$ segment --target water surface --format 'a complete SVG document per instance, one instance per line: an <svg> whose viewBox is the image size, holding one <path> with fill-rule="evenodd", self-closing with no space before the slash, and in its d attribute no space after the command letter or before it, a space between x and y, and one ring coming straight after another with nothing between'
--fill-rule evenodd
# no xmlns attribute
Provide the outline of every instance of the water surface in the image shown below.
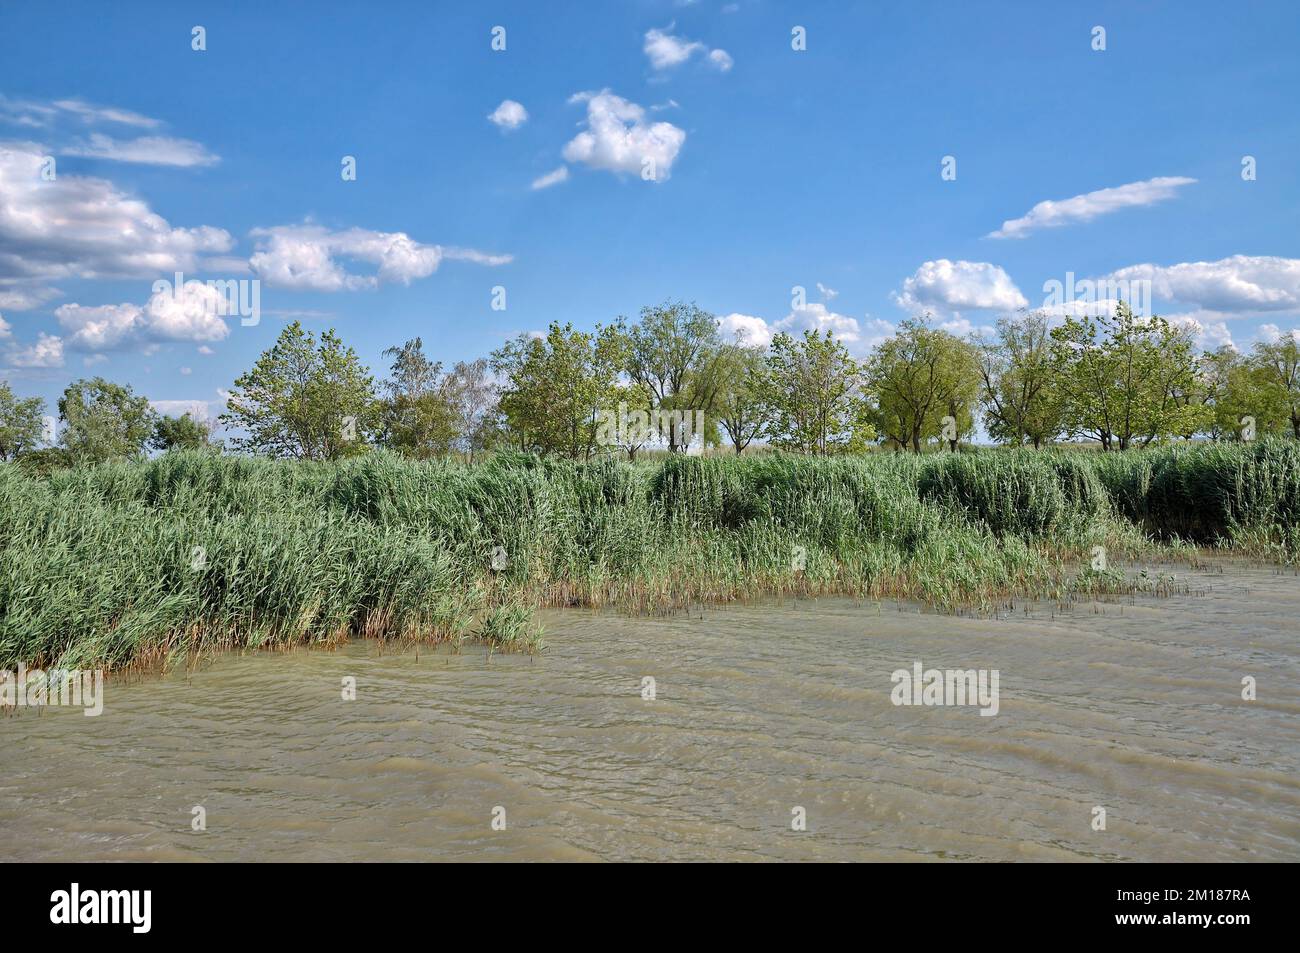
<svg viewBox="0 0 1300 953"><path fill-rule="evenodd" d="M1228 568L1187 574L1191 595L1015 610L990 620L938 615L907 606L829 599L708 609L666 618L636 618L574 610L544 613L548 648L539 656L490 655L481 648L393 651L362 640L339 650L230 654L192 673L107 684L104 715L91 719L72 709L24 710L0 719L0 860L985 860L1300 861L1300 581L1294 573ZM920 660L926 668L998 669L1001 710L983 718L975 707L909 707L892 705L890 673ZM1241 679L1257 678L1258 701L1241 700ZM207 831L190 830L195 805L205 808ZM358 699L341 699L346 676L356 677ZM1092 830L1095 807L1106 809L1106 830ZM796 807L804 809L807 830L790 829ZM641 697L645 676L655 679L655 700ZM496 808L504 809L505 830L492 829Z"/></svg>

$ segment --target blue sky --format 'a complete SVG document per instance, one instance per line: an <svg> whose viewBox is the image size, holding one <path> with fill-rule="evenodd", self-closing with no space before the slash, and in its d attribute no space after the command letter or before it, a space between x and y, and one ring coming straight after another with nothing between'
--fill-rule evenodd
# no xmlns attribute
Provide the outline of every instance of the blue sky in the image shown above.
<svg viewBox="0 0 1300 953"><path fill-rule="evenodd" d="M1299 3L778 3L773 0L634 0L625 3L129 4L106 18L103 3L5 3L0 9L0 371L18 393L54 400L71 379L97 374L127 383L171 411L193 401L219 413L222 393L295 315L314 331L334 326L378 373L383 349L418 334L444 363L484 355L512 336L560 320L587 328L668 298L693 300L757 342L779 328L832 327L860 354L906 316L927 311L958 333L980 329L1014 307L1042 305L1044 281L1113 276L1151 280L1157 312L1193 323L1205 347L1231 340L1239 347L1300 325ZM202 311L203 298L154 300L153 283L184 277L259 280L262 320L252 327ZM193 26L206 28L206 51L192 50ZM506 50L492 50L492 27L505 27ZM792 50L793 27L806 28L806 50ZM356 181L340 176L347 155L356 157ZM944 156L956 158L956 179L941 177ZM1255 158L1255 180L1242 179L1243 156ZM506 288L505 310L491 308L495 286ZM55 158L55 180L40 177L45 157ZM1105 28L1105 50L1093 50L1095 26Z"/></svg>

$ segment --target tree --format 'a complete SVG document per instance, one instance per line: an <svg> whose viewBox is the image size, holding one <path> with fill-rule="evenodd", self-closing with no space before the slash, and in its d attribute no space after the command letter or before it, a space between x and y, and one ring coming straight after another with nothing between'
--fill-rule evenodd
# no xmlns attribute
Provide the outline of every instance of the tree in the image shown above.
<svg viewBox="0 0 1300 953"><path fill-rule="evenodd" d="M718 365L722 384L717 404L717 420L731 441L736 454L741 454L752 441L761 434L767 422L767 414L763 399L767 369L764 349L741 344L725 345Z"/></svg>
<svg viewBox="0 0 1300 953"><path fill-rule="evenodd" d="M471 362L458 362L444 380L442 388L446 403L450 409L457 433L453 443L472 463L475 452L486 448L494 442L499 432L499 415L495 388L488 359L481 358Z"/></svg>
<svg viewBox="0 0 1300 953"><path fill-rule="evenodd" d="M778 333L772 341L766 361L766 373L756 382L767 419L765 433L774 445L820 455L846 450L861 449L876 436L869 421L869 406L863 394L860 367L828 329L823 337L814 330L807 330L800 341L785 333Z"/></svg>
<svg viewBox="0 0 1300 953"><path fill-rule="evenodd" d="M1266 404L1281 411L1289 425L1293 437L1300 440L1300 344L1294 332L1284 336L1275 342L1260 342L1255 346L1250 363L1257 372L1263 400Z"/></svg>
<svg viewBox="0 0 1300 953"><path fill-rule="evenodd" d="M422 459L447 454L458 435L456 414L443 392L440 363L431 362L424 354L421 339L417 337L398 347L386 349L382 355L393 359L390 376L384 385L385 396L380 407L380 439L383 444L407 456Z"/></svg>
<svg viewBox="0 0 1300 953"><path fill-rule="evenodd" d="M1064 402L1064 423L1070 432L1097 439L1105 450L1126 449L1134 445L1145 446L1155 440L1194 433L1210 422L1212 410L1186 398L1195 390L1198 366L1190 330L1176 327L1157 315L1147 319L1134 315L1128 305L1120 301L1113 315L1072 317L1051 332L1053 371Z"/></svg>
<svg viewBox="0 0 1300 953"><path fill-rule="evenodd" d="M720 367L723 351L716 317L692 304L666 302L658 306L642 308L639 322L629 332L627 371L632 380L650 393L653 410L686 414L703 413L708 427L724 384L724 376ZM685 446L671 427L667 436L670 451L684 450ZM705 439L717 437L715 432L700 435Z"/></svg>
<svg viewBox="0 0 1300 953"><path fill-rule="evenodd" d="M936 436L945 436L951 448L955 450L961 437L974 429L974 407L980 388L979 360L973 346L942 330L930 327L926 319L909 319L900 323L897 333L878 347L867 364L866 377L878 404L876 418L881 433L894 445L919 453L924 442Z"/></svg>
<svg viewBox="0 0 1300 953"><path fill-rule="evenodd" d="M1017 445L1030 444L1036 449L1055 438L1061 429L1061 401L1055 386L1051 358L1051 340L1046 316L1040 311L998 319L995 338L978 337L971 340L976 349L985 426L989 436L996 440Z"/></svg>
<svg viewBox="0 0 1300 953"><path fill-rule="evenodd" d="M575 331L570 324L552 322L544 338L521 335L493 353L490 366L504 379L498 402L513 440L521 449L560 453L573 458L588 458L597 446L598 425L617 411L621 390L616 379L627 358L627 341L621 325L598 327L594 333Z"/></svg>
<svg viewBox="0 0 1300 953"><path fill-rule="evenodd" d="M44 401L39 398L18 399L6 381L0 381L0 461L13 461L21 454L35 449L41 439L43 428Z"/></svg>
<svg viewBox="0 0 1300 953"><path fill-rule="evenodd" d="M162 416L157 419L154 432L150 438L149 444L152 449L167 451L175 449L202 449L210 446L211 427L208 422L194 417L188 412L179 417Z"/></svg>
<svg viewBox="0 0 1300 953"><path fill-rule="evenodd" d="M322 333L319 345L296 321L286 327L274 345L260 356L253 368L238 379L221 420L229 429L243 431L231 441L234 449L307 460L328 460L365 452L365 436L376 428L378 411L373 379L350 347L345 347L333 330Z"/></svg>
<svg viewBox="0 0 1300 953"><path fill-rule="evenodd" d="M100 377L77 380L67 388L57 404L62 425L61 443L73 464L87 464L142 456L146 442L154 432L156 415L151 409L147 398L135 395L129 386L111 383Z"/></svg>

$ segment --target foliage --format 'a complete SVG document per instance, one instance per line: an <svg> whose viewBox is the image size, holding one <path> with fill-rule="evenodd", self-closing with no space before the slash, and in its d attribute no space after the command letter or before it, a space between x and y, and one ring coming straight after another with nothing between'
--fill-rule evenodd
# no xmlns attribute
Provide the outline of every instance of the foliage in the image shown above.
<svg viewBox="0 0 1300 953"><path fill-rule="evenodd" d="M18 399L7 382L0 381L0 461L12 461L23 453L34 449L41 440L43 428L44 401L39 398Z"/></svg>
<svg viewBox="0 0 1300 953"><path fill-rule="evenodd" d="M156 416L145 397L135 395L129 386L111 383L100 377L76 381L67 388L57 404L62 425L60 440L70 459L77 464L91 464L112 460L133 458L143 454L146 442L154 432Z"/></svg>
<svg viewBox="0 0 1300 953"><path fill-rule="evenodd" d="M222 423L239 431L231 443L235 450L307 460L334 460L366 451L366 436L375 429L378 413L373 380L351 347L346 347L332 329L321 334L320 343L296 321L285 328L274 345L260 356L254 367L236 380Z"/></svg>
<svg viewBox="0 0 1300 953"><path fill-rule="evenodd" d="M756 383L767 420L765 434L774 446L822 455L853 449L861 449L876 436L869 419L870 410L863 393L860 367L841 342L836 341L829 330L823 336L809 329L800 340L781 332L773 338L766 361L766 371Z"/></svg>
<svg viewBox="0 0 1300 953"><path fill-rule="evenodd" d="M877 347L866 366L866 376L877 403L875 417L879 431L892 446L919 452L926 441L945 434L945 417L950 419L947 442L955 450L959 440L974 429L973 409L979 388L978 363L975 348L945 331L933 328L923 319L901 321L896 334Z"/></svg>

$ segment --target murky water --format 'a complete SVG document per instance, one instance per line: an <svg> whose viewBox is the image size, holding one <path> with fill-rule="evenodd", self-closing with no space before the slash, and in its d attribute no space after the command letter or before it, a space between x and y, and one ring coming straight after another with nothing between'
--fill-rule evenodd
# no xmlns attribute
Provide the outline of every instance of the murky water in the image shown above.
<svg viewBox="0 0 1300 953"><path fill-rule="evenodd" d="M1197 592L1168 599L1139 598L981 620L919 613L915 607L836 600L732 607L655 620L571 611L546 614L548 650L537 657L422 651L380 655L376 643L358 642L342 650L229 655L194 673L106 686L105 711L95 719L64 708L0 717L0 860L796 860L1300 860L1300 579L1293 574L1230 570L1182 573ZM999 712L991 718L970 706L895 706L890 675L919 661L927 668L999 670ZM1257 679L1258 700L1242 701L1242 677ZM206 832L190 829L195 805L206 811ZM357 700L341 699L345 676L356 677ZM1106 830L1093 830L1096 807L1106 809ZM642 698L644 677L654 678L655 700ZM807 830L793 830L799 807Z"/></svg>

